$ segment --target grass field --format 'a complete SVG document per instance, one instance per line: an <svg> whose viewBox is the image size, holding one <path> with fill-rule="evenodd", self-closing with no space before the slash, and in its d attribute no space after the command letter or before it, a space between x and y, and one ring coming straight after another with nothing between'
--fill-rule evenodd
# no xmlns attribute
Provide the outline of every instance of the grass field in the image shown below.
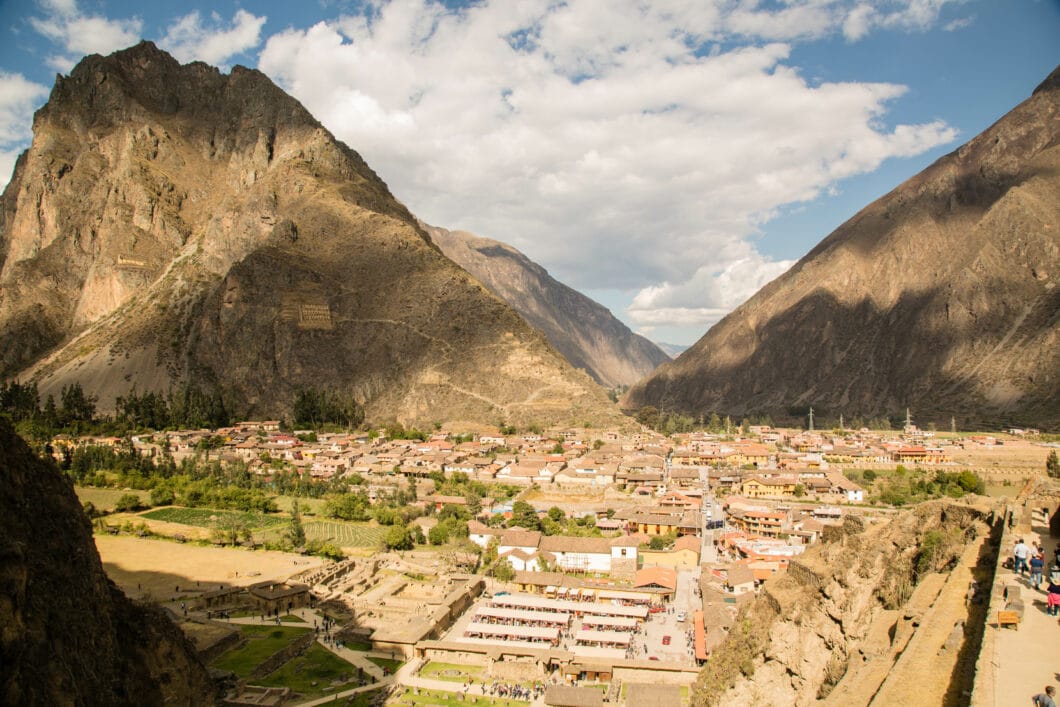
<svg viewBox="0 0 1060 707"><path fill-rule="evenodd" d="M148 491L132 491L117 489L86 487L75 486L75 491L81 503L90 502L94 504L97 509L104 511L113 511L118 498L127 494L135 494L145 503L149 503L150 495Z"/></svg>
<svg viewBox="0 0 1060 707"><path fill-rule="evenodd" d="M393 697L387 701L387 705L441 705L445 707L464 707L469 699L465 700L462 694L422 689L418 689L418 695L411 690L406 688L395 693ZM527 707L528 701L498 699L475 695L475 703L479 705L491 705L497 707Z"/></svg>
<svg viewBox="0 0 1060 707"><path fill-rule="evenodd" d="M281 626L267 626L249 625L240 627L241 632L248 641L246 645L229 651L220 656L212 665L218 669L231 671L244 678L263 661L300 636L308 632L308 628Z"/></svg>
<svg viewBox="0 0 1060 707"><path fill-rule="evenodd" d="M263 679L254 682L267 687L286 687L308 696L323 694L325 689L335 682L342 684L357 677L357 668L318 644L314 643L304 654L291 660Z"/></svg>
<svg viewBox="0 0 1060 707"><path fill-rule="evenodd" d="M240 521L251 529L276 527L287 524L290 519L286 517L252 512L231 511L196 508L173 507L158 508L142 514L142 518L197 527L212 527L218 520L227 520Z"/></svg>
<svg viewBox="0 0 1060 707"><path fill-rule="evenodd" d="M479 666L431 661L422 667L419 673L420 677L461 683L465 682L469 676L480 680L484 668Z"/></svg>
<svg viewBox="0 0 1060 707"><path fill-rule="evenodd" d="M374 663L380 667L386 669L389 673L393 673L401 667L404 663L404 661L392 659L369 656L368 660Z"/></svg>

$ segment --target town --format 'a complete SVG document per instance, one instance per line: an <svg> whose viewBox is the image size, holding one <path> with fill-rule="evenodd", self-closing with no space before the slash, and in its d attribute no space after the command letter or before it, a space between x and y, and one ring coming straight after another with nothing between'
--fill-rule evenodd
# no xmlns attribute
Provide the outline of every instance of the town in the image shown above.
<svg viewBox="0 0 1060 707"><path fill-rule="evenodd" d="M54 437L48 447L59 465L76 469L89 450L128 453L178 471L195 462L238 472L241 484L267 496L281 479L305 495L292 499L278 494L261 508L213 505L191 484L184 489L165 479L147 490L98 488L150 475L82 474L77 489L96 515L97 542L105 563L124 568L112 576L129 594L167 606L214 667L232 669L231 704L280 704L336 695L377 699L438 691L575 705L620 701L651 685L653 704L679 704L714 649L726 639L739 607L755 597L764 583L854 514L867 524L883 523L901 503L987 491L985 480L1001 492L1035 473L1020 460L1042 456L1036 430L1014 430L999 435L958 435L919 430L910 419L901 431L782 429L748 423L723 430L671 434L580 429L408 434L282 430L280 421L249 421L213 430L185 430L116 437ZM170 553L234 552L174 587L151 582L155 565L121 554L132 542L176 568L183 563ZM329 679L293 688L275 676L314 641L340 662ZM282 640L250 662L236 658L270 624L282 636L300 632L301 642ZM264 569L269 549L303 553ZM228 518L241 514L239 532L222 532Z"/></svg>

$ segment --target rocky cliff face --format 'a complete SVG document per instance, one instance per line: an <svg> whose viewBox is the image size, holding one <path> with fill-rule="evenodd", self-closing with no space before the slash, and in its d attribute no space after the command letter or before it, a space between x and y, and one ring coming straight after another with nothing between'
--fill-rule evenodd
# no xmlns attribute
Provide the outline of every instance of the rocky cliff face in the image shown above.
<svg viewBox="0 0 1060 707"><path fill-rule="evenodd" d="M658 346L633 332L601 305L551 277L547 271L510 245L461 231L449 231L443 228L427 227L427 232L443 253L470 273L490 290L510 305L529 323L544 334L551 344L576 368L583 369L599 383L612 388L631 385L647 376L660 364L671 359Z"/></svg>
<svg viewBox="0 0 1060 707"><path fill-rule="evenodd" d="M133 605L106 576L92 538L90 525L71 486L55 468L37 459L4 418L0 420L0 566L0 702L12 705L204 705L216 703L216 693L207 671L179 629L158 609Z"/></svg>
<svg viewBox="0 0 1060 707"><path fill-rule="evenodd" d="M813 704L827 697L835 704L868 704L907 647L920 617L945 623L944 632L952 630L953 622L931 614L951 563L963 554L974 541L980 544L989 537L989 508L938 500L904 512L883 526L866 527L859 517L847 517L842 528L830 528L829 541L816 545L790 563L789 570L766 582L760 596L741 609L726 640L712 653L692 690L692 705ZM960 597L956 605L963 607L967 581L955 588ZM943 692L951 675L938 676Z"/></svg>
<svg viewBox="0 0 1060 707"><path fill-rule="evenodd" d="M511 309L437 251L409 213L356 153L337 141L296 102L257 71L236 67L229 76L199 62L183 66L148 42L107 57L88 56L65 78L58 79L49 102L35 115L33 147L20 159L3 197L0 230L0 375L36 378L44 395L75 379L99 397L103 410L132 385L145 392L188 381L222 390L228 404L244 415L282 415L298 388L318 388L350 393L365 405L369 419L422 424L441 419L491 422L613 421L619 416L590 378L575 371Z"/></svg>
<svg viewBox="0 0 1060 707"><path fill-rule="evenodd" d="M623 404L631 409L647 404L689 412L768 413L783 418L804 415L808 407L836 416L893 414L910 407L920 422L948 423L951 415L964 424L1016 423L1052 428L1060 427L1060 280L1060 73L1058 69L1024 102L986 131L855 215L788 271L722 320L689 350L630 391Z"/></svg>

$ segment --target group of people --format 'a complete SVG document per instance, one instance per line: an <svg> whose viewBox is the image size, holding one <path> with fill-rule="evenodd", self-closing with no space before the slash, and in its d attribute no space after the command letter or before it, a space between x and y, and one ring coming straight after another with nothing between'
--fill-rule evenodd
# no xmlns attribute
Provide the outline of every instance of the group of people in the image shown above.
<svg viewBox="0 0 1060 707"><path fill-rule="evenodd" d="M1035 589L1039 589L1043 581L1043 574L1045 566L1045 552L1042 544L1027 544L1021 537L1013 548L1013 570L1022 576L1027 575ZM1051 584L1055 581L1060 579L1060 545L1054 553L1054 562L1051 573Z"/></svg>

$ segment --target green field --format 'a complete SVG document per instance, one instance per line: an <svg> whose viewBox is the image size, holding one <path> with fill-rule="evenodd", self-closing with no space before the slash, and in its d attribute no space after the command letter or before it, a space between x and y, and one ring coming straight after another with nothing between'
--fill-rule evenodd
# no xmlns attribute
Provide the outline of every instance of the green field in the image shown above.
<svg viewBox="0 0 1060 707"><path fill-rule="evenodd" d="M231 511L196 508L172 507L164 507L141 514L143 518L198 527L212 527L219 521L237 521L241 522L251 529L260 528L270 528L284 525L289 522L289 517L252 512Z"/></svg>
<svg viewBox="0 0 1060 707"><path fill-rule="evenodd" d="M431 661L421 668L418 675L427 678L462 683L469 677L480 679L484 668L479 666Z"/></svg>
<svg viewBox="0 0 1060 707"><path fill-rule="evenodd" d="M248 639L247 644L224 653L213 663L213 667L223 670L231 671L242 677L249 675L259 664L298 637L308 632L308 628L281 626L246 625L240 628L243 637Z"/></svg>
<svg viewBox="0 0 1060 707"><path fill-rule="evenodd" d="M97 509L104 511L113 511L118 498L127 494L136 494L144 504L149 504L150 496L149 492L145 491L126 490L75 486L75 491L81 503L90 502L94 504Z"/></svg>
<svg viewBox="0 0 1060 707"><path fill-rule="evenodd" d="M265 687L287 687L296 692L309 696L324 694L324 689L336 682L335 691L346 688L339 686L357 678L358 668L332 653L318 643L314 643L304 654L291 660L265 678L254 682Z"/></svg>
<svg viewBox="0 0 1060 707"><path fill-rule="evenodd" d="M311 540L318 539L324 542L333 542L340 546L351 547L372 547L380 545L388 529L380 527L372 527L365 524L360 524L329 520L315 520L305 524L307 538Z"/></svg>
<svg viewBox="0 0 1060 707"><path fill-rule="evenodd" d="M441 705L445 707L462 707L473 698L477 705L489 705L497 707L526 707L528 702L524 701L499 699L475 695L465 700L461 694L422 689L418 689L418 694L414 694L413 690L405 688L396 692L392 698L387 701L387 705Z"/></svg>
<svg viewBox="0 0 1060 707"><path fill-rule="evenodd" d="M397 671L404 663L404 661L400 660L385 658L370 656L368 656L368 660L382 668L384 668L391 674Z"/></svg>

